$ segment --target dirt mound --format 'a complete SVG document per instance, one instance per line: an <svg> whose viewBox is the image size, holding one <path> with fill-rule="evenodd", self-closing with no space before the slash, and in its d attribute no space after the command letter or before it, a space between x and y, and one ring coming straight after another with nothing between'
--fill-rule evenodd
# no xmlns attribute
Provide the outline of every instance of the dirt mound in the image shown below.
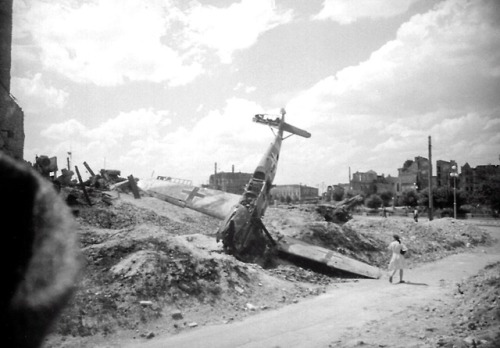
<svg viewBox="0 0 500 348"><path fill-rule="evenodd" d="M489 234L477 226L466 221L462 221L449 218L437 219L415 223L412 219L404 217L376 218L362 217L356 216L353 220L349 221L344 227L351 229L362 235L381 241L385 246L393 240L392 235L397 233L401 238L402 242L408 247L409 251L406 256L410 264L414 264L432 261L442 258L450 254L459 252L467 248L479 245L490 245L493 241ZM371 252L373 260L378 260L377 264L388 262L388 255L384 248L381 251L385 255L378 259L376 253Z"/></svg>
<svg viewBox="0 0 500 348"><path fill-rule="evenodd" d="M492 242L491 237L477 226L464 221L447 218L415 223L412 218L402 217L392 217L388 218L357 216L343 225L328 222L310 206L275 208L268 209L264 222L273 235L277 238L281 235L285 235L299 239L311 244L338 251L350 257L380 267L385 267L390 257L386 249L387 245L393 240L393 234L401 235L403 243L411 250L407 256L411 264L432 261L460 251L466 248L482 244L488 245Z"/></svg>
<svg viewBox="0 0 500 348"><path fill-rule="evenodd" d="M316 295L324 292L325 286L338 280L290 265L280 265L272 270L266 270L256 265L243 263L222 252L222 245L216 242L212 235L220 222L216 220L206 222L207 218L192 216L192 212L152 199L131 200L123 197L114 201L112 206L79 207L79 234L86 265L78 290L72 301L62 315L49 346L64 346L78 338L112 334L125 330L135 333L137 329L144 334L150 324L162 322L163 330L171 333L194 326L234 320L259 311L286 305L304 297ZM147 210L148 201L153 208Z"/></svg>
<svg viewBox="0 0 500 348"><path fill-rule="evenodd" d="M457 284L455 295L458 305L448 312L452 316L453 330L448 337L442 338L439 342L441 346L451 346L450 343L455 344L456 337L466 337L462 340L469 346L478 346L486 348L500 347L500 262L487 267L477 275Z"/></svg>
<svg viewBox="0 0 500 348"><path fill-rule="evenodd" d="M152 332L173 333L199 325L228 322L270 308L276 308L296 302L305 297L317 295L336 282L356 281L331 277L300 268L292 264L283 263L272 269L264 269L256 265L243 263L222 252L222 245L217 243L213 235L221 222L204 215L147 197L136 200L123 194L109 201L89 207L78 205L79 236L86 261L85 270L74 299L66 309L46 346L52 347L77 345L81 347L92 346L91 338L109 335L149 336ZM342 227L327 222L310 207L298 207L293 209L269 208L264 222L274 236L284 234L302 239L310 243L341 251L350 256L375 265L384 266L389 259L385 249L396 231L410 247L414 262L431 260L470 245L489 242L488 236L478 228L449 220L415 224L409 219L356 218Z"/></svg>
<svg viewBox="0 0 500 348"><path fill-rule="evenodd" d="M500 308L498 304L500 300L500 263L495 263L486 267L474 276L466 278L457 283L447 283L446 279L441 279L439 287L448 289L446 296L431 297L424 303L408 306L403 311L399 311L383 320L377 319L370 321L362 327L351 331L346 331L340 340L334 341L328 346L341 348L352 347L414 347L475 348L479 347L490 348L500 347Z"/></svg>

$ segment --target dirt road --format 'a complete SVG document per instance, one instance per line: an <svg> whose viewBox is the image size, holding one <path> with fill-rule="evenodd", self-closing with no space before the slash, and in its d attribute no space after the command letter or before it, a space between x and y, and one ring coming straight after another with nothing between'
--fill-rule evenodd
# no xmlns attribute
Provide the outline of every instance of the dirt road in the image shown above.
<svg viewBox="0 0 500 348"><path fill-rule="evenodd" d="M338 284L323 295L294 304L280 309L249 317L243 321L198 328L169 337L156 337L152 340L136 340L132 342L122 342L122 346L151 348L162 347L220 347L344 347L362 345L366 347L427 347L426 338L450 325L442 315L425 315L425 311L434 311L439 307L446 309L452 299L451 294L457 282L475 274L491 263L500 261L500 242L491 247L474 249L470 252L456 255L406 271L404 284L390 284L387 275L378 280L362 280L352 283ZM486 227L493 237L500 240L500 227ZM390 332L392 328L398 328L398 332ZM377 343L370 344L367 339Z"/></svg>

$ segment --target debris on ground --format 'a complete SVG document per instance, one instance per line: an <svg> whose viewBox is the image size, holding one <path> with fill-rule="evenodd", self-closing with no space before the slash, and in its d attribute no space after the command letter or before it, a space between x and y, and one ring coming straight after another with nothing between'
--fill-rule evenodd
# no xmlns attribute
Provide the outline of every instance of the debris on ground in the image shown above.
<svg viewBox="0 0 500 348"><path fill-rule="evenodd" d="M405 342L406 347L438 347L451 348L455 347L468 348L495 348L500 347L500 262L489 265L476 275L464 279L458 283L454 284L447 297L440 299L429 299L428 303L423 306L412 306L393 315L390 319L382 320L373 320L363 327L362 332L356 331L346 333L340 340L330 343L329 348L347 348L360 346L360 336L363 342L362 346L371 348L380 347L397 347L402 346L401 342Z"/></svg>
<svg viewBox="0 0 500 348"><path fill-rule="evenodd" d="M304 298L321 294L337 283L355 281L351 278L341 278L297 266L285 261L268 270L254 264L243 263L224 253L214 236L220 224L219 220L148 197L135 199L125 183L108 191L89 186L88 193L93 205L88 205L78 187L64 187L60 193L70 197L79 227L78 231L86 265L76 295L63 313L55 330L46 343L46 347L78 346L82 347L94 337L102 337L124 334L151 338L160 334L172 334L197 326L239 320L249 315L295 303ZM341 226L327 221L311 206L299 206L292 208L268 207L264 221L273 236L286 235L341 252L354 258L384 268L389 258L386 248L394 233L400 234L410 250L409 261L415 264L431 261L463 250L470 246L490 243L490 236L474 225L450 219L443 219L415 224L412 219L396 217L387 219L356 216Z"/></svg>
<svg viewBox="0 0 500 348"><path fill-rule="evenodd" d="M441 338L438 343L443 346L449 346L449 343L455 344L454 340L458 338L469 347L479 346L485 348L494 348L500 346L500 263L496 263L488 266L478 274L457 284L455 295L457 305L448 309L446 314L452 318L452 331L448 335Z"/></svg>

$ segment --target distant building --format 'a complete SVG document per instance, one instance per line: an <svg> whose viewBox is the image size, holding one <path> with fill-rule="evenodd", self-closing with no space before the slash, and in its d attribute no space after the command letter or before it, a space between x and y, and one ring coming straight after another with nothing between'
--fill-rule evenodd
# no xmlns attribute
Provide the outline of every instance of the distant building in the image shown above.
<svg viewBox="0 0 500 348"><path fill-rule="evenodd" d="M403 167L398 169L398 179L396 187L396 193L399 197L403 192L410 190L416 190L418 191L427 188L429 185L429 160L426 158L420 156L416 156L414 160L409 160L405 161Z"/></svg>
<svg viewBox="0 0 500 348"><path fill-rule="evenodd" d="M492 179L500 177L500 165L480 165L473 168L467 163L461 167L461 172L459 177L460 187L465 191L470 194L477 192L482 191L485 185Z"/></svg>
<svg viewBox="0 0 500 348"><path fill-rule="evenodd" d="M417 155L414 160L406 160L403 167L398 169L398 176L396 186L396 195L401 196L405 191L414 190L419 192L429 188L429 159ZM453 183L451 175L452 167L457 165L454 160L447 161L437 160L436 165L436 175L431 177L433 187L453 187Z"/></svg>
<svg viewBox="0 0 500 348"><path fill-rule="evenodd" d="M234 172L234 165L232 168L232 172L216 172L209 177L209 184L205 187L209 188L223 191L236 194L243 194L245 187L251 179L252 175L251 173Z"/></svg>
<svg viewBox="0 0 500 348"><path fill-rule="evenodd" d="M386 192L386 191L390 192L395 193L396 189L395 187L397 180L389 175L390 176L378 175L374 170L370 170L367 172L357 172L353 174L350 184L350 189L354 191L361 192L365 195L368 196L372 194Z"/></svg>
<svg viewBox="0 0 500 348"><path fill-rule="evenodd" d="M369 172L357 172L353 173L352 178L350 184L352 190L362 192L366 194L371 194L376 192L377 173L372 170L367 171Z"/></svg>
<svg viewBox="0 0 500 348"><path fill-rule="evenodd" d="M436 163L436 187L453 187L453 178L450 174L453 172L452 167L455 166L457 171L458 169L457 163L453 160L448 161L438 160ZM458 187L458 181L457 184Z"/></svg>
<svg viewBox="0 0 500 348"><path fill-rule="evenodd" d="M292 185L277 185L272 188L270 192L273 200L276 200L282 202L304 202L317 200L319 196L319 189L317 188L307 186L305 185L296 184Z"/></svg>
<svg viewBox="0 0 500 348"><path fill-rule="evenodd" d="M0 1L0 15L2 19L0 22L0 151L5 153L16 159L23 160L24 142L25 137L24 130L24 113L14 98L10 93L11 50L12 34L12 0Z"/></svg>
<svg viewBox="0 0 500 348"><path fill-rule="evenodd" d="M340 184L340 183L336 185L330 185L328 186L326 191L322 193L322 199L328 202L333 201L339 201L343 199L345 194L345 192L349 191L351 185L347 184Z"/></svg>

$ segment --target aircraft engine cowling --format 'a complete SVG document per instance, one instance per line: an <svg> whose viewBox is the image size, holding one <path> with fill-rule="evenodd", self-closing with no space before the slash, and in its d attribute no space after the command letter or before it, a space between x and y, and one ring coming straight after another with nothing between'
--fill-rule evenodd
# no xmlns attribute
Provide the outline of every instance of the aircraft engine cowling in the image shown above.
<svg viewBox="0 0 500 348"><path fill-rule="evenodd" d="M269 259L269 238L262 232L261 224L252 217L250 211L244 206L239 204L223 226L217 234L217 239L222 240L224 249L227 253L231 254L241 261L257 263L265 267Z"/></svg>

